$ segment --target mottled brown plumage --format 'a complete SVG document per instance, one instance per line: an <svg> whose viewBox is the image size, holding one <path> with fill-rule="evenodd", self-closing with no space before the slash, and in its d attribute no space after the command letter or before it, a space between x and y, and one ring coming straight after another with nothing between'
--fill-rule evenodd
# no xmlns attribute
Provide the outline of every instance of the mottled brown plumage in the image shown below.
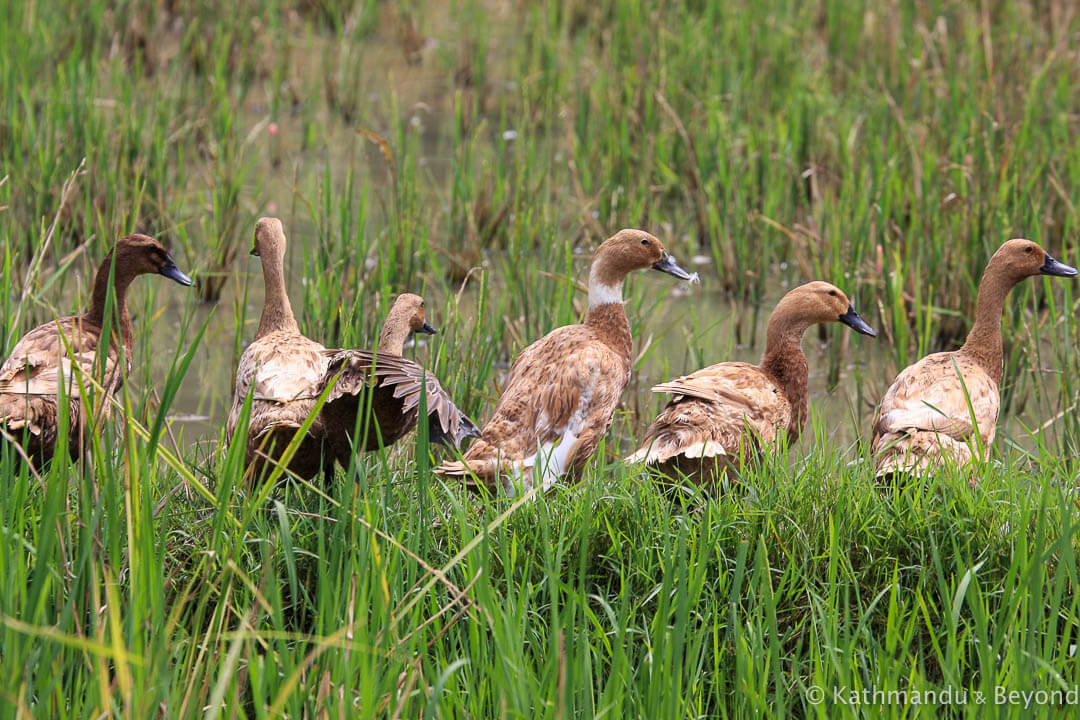
<svg viewBox="0 0 1080 720"><path fill-rule="evenodd" d="M436 333L435 329L426 321L423 298L412 294L402 294L396 301L382 329L378 350L340 350L333 354L324 381L329 384L340 373L322 413L326 425L359 426L353 445L358 449L366 451L395 443L416 426L423 388L429 421L429 437L432 442L458 447L469 437L479 437L479 432L470 419L456 407L437 379L417 363L402 356L405 340L411 332ZM343 446L334 449L339 457L346 457L351 449ZM364 417L370 403L372 423Z"/></svg>
<svg viewBox="0 0 1080 720"><path fill-rule="evenodd" d="M24 435L28 454L40 465L53 457L58 438L60 419L58 396L62 389L69 405L69 453L75 459L81 452L83 434L109 417L110 409L108 398L92 390L93 380L99 382L109 395L117 391L130 367L133 339L133 330L126 302L128 289L134 278L142 274L158 273L189 286L192 281L178 269L164 247L152 238L137 234L122 238L103 260L96 273L90 307L82 315L64 318L39 326L22 337L0 369L0 422L9 433ZM103 337L111 275L115 296L114 317L105 357L97 356ZM80 394L80 383L89 395L85 399ZM78 380L76 370L87 376Z"/></svg>
<svg viewBox="0 0 1080 720"><path fill-rule="evenodd" d="M320 385L329 361L325 347L301 334L287 295L284 271L286 240L280 220L273 218L261 218L256 225L252 254L261 258L265 288L264 305L255 338L242 354L237 370L233 403L227 422L227 437L231 441L238 430L247 396L252 395L245 456L247 465L254 464L256 477L268 471L267 460L276 461L309 415L320 392ZM321 428L313 426L290 461L288 469L300 477L311 478L323 468Z"/></svg>
<svg viewBox="0 0 1080 720"><path fill-rule="evenodd" d="M990 260L980 283L974 323L963 346L957 351L932 354L901 371L883 398L874 421L872 449L877 475L882 476L898 472L921 473L939 467L947 458L957 466L971 462L977 447L988 448L993 443L1000 406L1000 387L1003 370L1001 324L1005 301L1012 288L1025 278L1041 274L1071 277L1077 274L1076 270L1055 260L1036 244L1024 239L1014 239L1003 244Z"/></svg>
<svg viewBox="0 0 1080 720"><path fill-rule="evenodd" d="M736 361L717 364L652 388L653 392L674 394L649 427L640 449L626 459L630 463L642 462L658 467L663 475L678 479L682 474L699 483L712 483L728 468L784 435L792 442L800 435L808 410L808 363L800 345L804 333L813 323L842 322L867 335L876 333L856 314L843 292L826 282L812 282L796 288L783 297L769 319L765 352L760 366Z"/></svg>
<svg viewBox="0 0 1080 720"><path fill-rule="evenodd" d="M651 267L687 280L691 277L674 263L658 239L640 230L623 230L599 246L590 269L589 308L583 324L558 328L523 350L512 365L508 382L480 439L472 443L462 462L445 463L435 471L441 475L462 477L472 487L472 476L492 491L504 479L508 491L531 489L536 474L546 489L565 474L576 475L592 455L611 424L619 398L629 380L631 365L631 335L620 292L627 273Z"/></svg>
<svg viewBox="0 0 1080 720"><path fill-rule="evenodd" d="M423 299L407 293L399 296L384 325L377 355L369 351L328 349L300 333L287 296L283 265L287 242L279 219L263 218L257 222L253 252L262 259L266 292L264 307L256 337L241 356L227 431L230 441L238 430L246 397L252 391L252 405L247 436L246 463L255 465L256 476L266 471L268 463L276 462L311 413L317 400L330 384L336 381L320 414L313 421L288 465L289 472L307 479L332 467L335 461L347 466L354 451L369 450L396 442L416 425L423 367L401 356L405 339L414 331L435 332L425 321ZM433 375L425 377L433 440L458 444L476 429L454 405ZM376 381L371 403L375 424L359 419L362 441L353 438L359 412L368 407L367 390L372 373Z"/></svg>

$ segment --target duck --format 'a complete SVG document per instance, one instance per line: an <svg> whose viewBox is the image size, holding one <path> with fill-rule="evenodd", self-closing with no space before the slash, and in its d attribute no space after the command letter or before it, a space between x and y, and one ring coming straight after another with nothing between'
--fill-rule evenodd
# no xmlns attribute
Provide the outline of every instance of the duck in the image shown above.
<svg viewBox="0 0 1080 720"><path fill-rule="evenodd" d="M539 482L545 492L564 476L577 477L610 427L620 398L629 381L632 361L632 338L622 296L624 280L631 272L650 268L684 280L697 280L678 265L657 237L639 229L623 229L602 243L595 252L589 271L588 307L583 323L557 328L521 351L511 366L508 380L489 421L459 461L445 463L434 469L437 476L461 478L470 489L497 493L500 487L508 494L529 493Z"/></svg>
<svg viewBox="0 0 1080 720"><path fill-rule="evenodd" d="M260 218L256 224L251 255L261 259L264 283L264 303L255 337L241 355L236 372L232 406L226 424L226 439L231 443L239 430L247 395L251 393L251 408L248 421L245 454L245 467L255 466L256 478L268 470L267 462L278 458L308 417L320 393L320 385L329 363L329 357L323 345L308 338L301 333L293 312L286 288L284 261L287 245L282 222L277 218ZM290 472L308 480L323 469L320 427L312 427L288 465Z"/></svg>
<svg viewBox="0 0 1080 720"><path fill-rule="evenodd" d="M1035 242L1020 238L1007 241L994 253L987 265L979 285L974 322L962 347L957 350L931 354L910 365L898 374L881 400L875 416L871 448L877 479L902 474L921 475L949 463L959 467L967 465L993 444L1000 407L1000 387L1003 375L1003 348L1001 326L1005 301L1011 289L1024 279L1039 275L1076 277L1077 269L1056 260Z"/></svg>
<svg viewBox="0 0 1080 720"><path fill-rule="evenodd" d="M158 274L189 287L193 281L178 268L169 252L160 242L144 234L133 234L120 238L97 267L89 307L81 314L62 318L40 325L21 337L0 369L0 425L13 437L21 434L27 456L35 467L41 467L53 459L60 434L59 395L62 391L68 402L68 450L73 462L81 455L86 431L97 426L111 414L110 402L98 394L91 410L91 398L83 399L79 389L88 387L89 378L102 378L106 393L114 394L121 388L124 376L131 370L134 330L127 306L127 292L134 278L146 274ZM115 292L110 337L104 339L110 287ZM98 356L103 338L107 344L102 375L97 375ZM88 380L75 380L75 366L87 376Z"/></svg>
<svg viewBox="0 0 1080 720"><path fill-rule="evenodd" d="M741 362L721 362L651 388L653 393L669 393L673 396L649 426L638 450L626 458L624 462L657 468L660 478L678 480L684 477L701 486L715 485L723 473L785 436L790 443L799 437L808 413L808 361L800 345L805 332L813 324L841 322L861 334L873 337L877 334L857 312L843 291L828 282L815 281L800 286L785 294L769 317L764 357L758 365Z"/></svg>
<svg viewBox="0 0 1080 720"><path fill-rule="evenodd" d="M395 443L417 424L421 382L425 388L433 441L458 444L476 427L453 403L441 385L418 364L401 356L406 338L413 332L435 332L426 320L423 298L404 292L396 300L383 327L378 351L330 349L300 333L286 290L284 268L287 240L279 218L260 218L256 224L252 253L261 259L265 288L264 304L255 338L242 353L237 371L232 405L226 427L226 437L231 443L239 430L246 398L252 394L245 450L245 465L258 477L274 465L308 418L324 391L328 397L286 466L290 473L307 480L331 468L335 462L347 466L354 451L366 451ZM368 408L366 390L373 389L374 422L357 421L359 410ZM366 433L361 443L353 435L357 426Z"/></svg>
<svg viewBox="0 0 1080 720"><path fill-rule="evenodd" d="M403 356L405 340L413 333L436 334L438 330L426 321L425 299L412 293L402 293L395 301L382 328L377 350L343 350L332 353L322 385L334 383L322 411L324 422L330 426L352 426L360 418L359 435L352 438L352 444L361 451L369 451L395 443L417 426L422 392L426 398L429 421L429 440L447 446L460 447L466 439L479 437L479 431L471 419L457 408L439 382L419 364ZM337 458L347 457L352 448L341 446L334 449ZM363 411L368 405L369 390L372 422L363 422ZM340 445L343 434L334 436Z"/></svg>

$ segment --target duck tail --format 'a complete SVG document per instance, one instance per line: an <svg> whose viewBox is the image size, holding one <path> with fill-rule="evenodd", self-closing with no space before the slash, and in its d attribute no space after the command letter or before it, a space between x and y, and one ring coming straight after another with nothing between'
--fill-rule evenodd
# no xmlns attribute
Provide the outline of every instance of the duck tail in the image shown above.
<svg viewBox="0 0 1080 720"><path fill-rule="evenodd" d="M875 474L878 478L896 473L919 475L924 474L944 465L965 465L973 460L974 454L971 446L966 441L938 431L910 430L904 432L882 435L875 443L874 454Z"/></svg>
<svg viewBox="0 0 1080 720"><path fill-rule="evenodd" d="M662 464L680 456L690 459L702 459L728 455L727 451L723 445L715 440L707 439L689 442L678 433L661 432L657 435L648 439L639 449L624 459L624 463L629 464L643 463L650 466Z"/></svg>

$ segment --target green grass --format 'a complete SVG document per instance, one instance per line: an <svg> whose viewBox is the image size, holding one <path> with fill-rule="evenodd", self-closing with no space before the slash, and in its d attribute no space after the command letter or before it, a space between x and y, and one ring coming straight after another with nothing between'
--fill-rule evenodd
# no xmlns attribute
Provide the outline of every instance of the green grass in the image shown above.
<svg viewBox="0 0 1080 720"><path fill-rule="evenodd" d="M957 471L901 487L877 487L863 458L873 406L899 367L964 338L982 266L1003 239L1026 235L1071 265L1080 260L1074 187L1080 186L1078 17L1069 2L576 2L254 2L227 13L201 2L176 15L169 4L0 0L0 341L4 357L23 331L83 304L96 262L122 233L151 231L200 282L195 292L155 279L139 280L130 299L137 326L134 370L119 401L128 413L96 435L87 460L55 463L39 479L4 445L0 462L0 716L433 717L987 716L976 690L1000 717L1069 716L1071 708L992 705L996 690L1066 690L1080 683L1076 458L1080 451L1077 289L1065 280L1030 280L1015 290L1004 320L1006 359L1002 425L977 490ZM581 484L532 503L481 502L431 476L423 433L317 484L242 481L242 448L226 446L222 429L231 369L258 322L262 285L248 251L255 217L281 216L290 240L290 294L303 331L330 346L371 343L396 291L423 292L441 333L418 355L476 420L488 418L514 352L554 327L580 318L587 253L623 225L653 230L682 261L704 255L703 285L686 298L655 273L630 280L627 305L640 359L609 439ZM814 420L799 441L717 496L668 497L618 462L657 407L650 383L714 361L761 354L762 324L783 286L812 279L835 281L882 334L876 346L832 328L806 338L829 346L813 357ZM967 690L968 705L851 707L833 704L832 690ZM173 415L207 413L213 430L200 436ZM826 689L824 705L808 704L810 686Z"/></svg>

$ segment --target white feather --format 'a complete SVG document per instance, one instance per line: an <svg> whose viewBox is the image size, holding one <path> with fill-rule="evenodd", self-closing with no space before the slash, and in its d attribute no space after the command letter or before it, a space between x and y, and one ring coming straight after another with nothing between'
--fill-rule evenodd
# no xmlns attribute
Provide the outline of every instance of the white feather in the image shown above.
<svg viewBox="0 0 1080 720"><path fill-rule="evenodd" d="M713 441L695 443L681 453L688 458L693 458L714 457L718 455L729 455L721 444Z"/></svg>
<svg viewBox="0 0 1080 720"><path fill-rule="evenodd" d="M595 278L590 278L589 291L589 308L595 308L603 305L623 302L622 289L622 283L613 286L601 283Z"/></svg>

